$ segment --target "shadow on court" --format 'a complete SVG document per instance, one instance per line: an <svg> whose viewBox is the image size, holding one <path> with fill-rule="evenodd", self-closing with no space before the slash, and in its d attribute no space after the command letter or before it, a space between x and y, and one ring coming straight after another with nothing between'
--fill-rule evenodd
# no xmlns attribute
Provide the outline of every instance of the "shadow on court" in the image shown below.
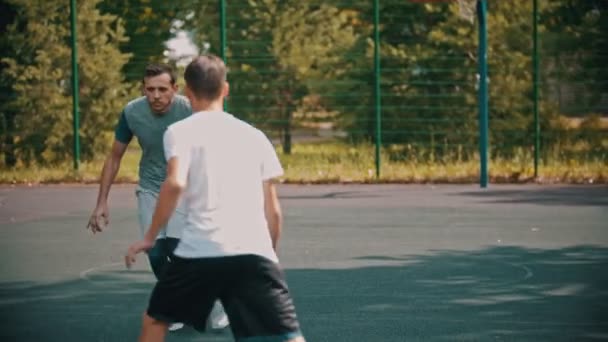
<svg viewBox="0 0 608 342"><path fill-rule="evenodd" d="M455 194L458 196L468 196L475 197L495 203L512 203L550 205L587 206L608 206L608 186L569 186L567 187L541 187L513 189L491 189L484 191L474 191L462 192Z"/></svg>
<svg viewBox="0 0 608 342"><path fill-rule="evenodd" d="M378 256L370 255L357 258L378 263L386 262L392 265L339 269L287 269L287 278L294 296L305 334L310 342L335 341L561 341L608 340L608 249L591 246L578 246L555 249L534 249L504 246L472 251L439 251L426 255ZM144 308L153 283L149 271L129 271L108 269L66 282L39 284L32 282L0 283L0 341L31 341L135 341L140 323L140 312ZM207 333L202 336L189 328L170 335L167 341L231 341L229 333Z"/></svg>
<svg viewBox="0 0 608 342"><path fill-rule="evenodd" d="M380 195L367 192L359 191L330 191L328 192L322 193L300 194L296 195L292 194L286 195L281 196L281 199L290 200L308 200L331 199L349 199L376 198L380 198Z"/></svg>

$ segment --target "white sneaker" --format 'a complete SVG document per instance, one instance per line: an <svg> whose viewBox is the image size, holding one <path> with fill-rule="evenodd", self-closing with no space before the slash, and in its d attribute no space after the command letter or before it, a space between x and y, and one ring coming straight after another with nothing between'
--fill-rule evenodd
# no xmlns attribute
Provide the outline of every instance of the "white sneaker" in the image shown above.
<svg viewBox="0 0 608 342"><path fill-rule="evenodd" d="M209 327L213 330L220 330L224 329L229 326L229 321L227 316L222 305L220 301L216 301L213 307L208 320Z"/></svg>
<svg viewBox="0 0 608 342"><path fill-rule="evenodd" d="M181 329L185 326L183 325L185 324L177 322L169 325L168 330L171 331L176 331Z"/></svg>
<svg viewBox="0 0 608 342"><path fill-rule="evenodd" d="M211 329L215 330L219 330L224 329L229 326L229 321L227 315L223 312L212 320L211 321Z"/></svg>

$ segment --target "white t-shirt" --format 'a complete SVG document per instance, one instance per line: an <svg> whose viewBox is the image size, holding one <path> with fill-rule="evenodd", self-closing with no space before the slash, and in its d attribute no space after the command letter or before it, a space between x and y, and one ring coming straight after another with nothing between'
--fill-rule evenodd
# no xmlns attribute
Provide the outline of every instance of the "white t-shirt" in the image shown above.
<svg viewBox="0 0 608 342"><path fill-rule="evenodd" d="M175 251L176 255L185 258L194 258L252 254L256 254L277 262L264 212L263 181L283 175L283 170L273 147L267 137L259 130L227 113L207 111L196 113L189 117L170 126L163 136L166 160L177 157L178 181L186 187L183 196L187 218L180 242Z"/></svg>

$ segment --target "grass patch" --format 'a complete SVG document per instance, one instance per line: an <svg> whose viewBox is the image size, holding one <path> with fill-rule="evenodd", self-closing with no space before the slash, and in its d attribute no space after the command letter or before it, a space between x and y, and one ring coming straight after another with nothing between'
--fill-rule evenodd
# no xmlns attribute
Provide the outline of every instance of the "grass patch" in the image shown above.
<svg viewBox="0 0 608 342"><path fill-rule="evenodd" d="M340 182L373 183L478 183L479 161L475 155L466 161L458 154L441 157L429 156L428 151L419 151L395 158L393 148L387 147L381 151L381 177L377 180L375 166L375 150L372 144L351 145L339 142L295 144L291 155L286 155L277 150L286 172L282 180L287 183L336 183ZM520 151L513 156L492 158L489 167L491 183L514 183L531 182L554 183L608 183L608 159L582 155L579 159L566 159L555 153L540 164L538 179L534 179L533 160L531 153ZM81 163L79 171L74 171L71 162L47 167L35 166L1 170L0 183L7 184L74 183L97 183L104 159ZM138 177L138 162L141 152L136 148L127 150L116 182L136 182Z"/></svg>
<svg viewBox="0 0 608 342"><path fill-rule="evenodd" d="M22 166L14 168L2 169L0 175L0 183L5 184L37 184L46 183L50 184L57 183L94 183L98 182L105 159L100 159L81 163L78 172L74 170L72 161L68 161L56 165L48 166L43 166L35 165L27 167ZM127 183L136 182L138 178L138 164L141 153L140 148L129 148L125 154L116 181L120 183Z"/></svg>
<svg viewBox="0 0 608 342"><path fill-rule="evenodd" d="M284 181L290 183L329 183L334 182L389 183L475 183L479 181L479 159L477 155L465 161L459 153L441 157L433 157L428 151L418 150L395 159L391 146L381 150L381 177L377 180L375 165L375 150L372 144L363 144L355 146L340 143L327 143L313 144L295 144L291 155L284 155L279 150L279 156L285 169ZM532 182L555 183L608 183L608 160L588 157L583 160L559 160L555 158L540 163L538 180L534 178L533 155L522 150L511 157L495 157L490 161L489 170L491 183L515 183Z"/></svg>

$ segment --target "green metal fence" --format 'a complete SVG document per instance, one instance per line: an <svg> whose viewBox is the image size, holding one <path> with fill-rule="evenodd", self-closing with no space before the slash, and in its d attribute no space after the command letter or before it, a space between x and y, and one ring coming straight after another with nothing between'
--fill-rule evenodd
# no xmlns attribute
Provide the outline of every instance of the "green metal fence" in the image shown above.
<svg viewBox="0 0 608 342"><path fill-rule="evenodd" d="M390 0L282 0L186 0L173 3L157 0L72 0L79 7L92 2L101 14L109 14L119 18L111 24L121 26L130 41L119 43L121 52L131 54L122 72L127 81L137 82L146 63L161 60L179 65L188 60L167 52L165 42L173 36L184 33L200 53L209 52L223 56L229 68L230 96L226 103L227 110L261 128L280 145L284 154L296 153L299 145L321 140L333 140L359 147L373 146L369 151L376 177L381 177L384 163L412 160L448 164L471 160L479 161L480 185L487 185L492 164L500 160L517 160L526 168L534 168L534 176L541 176L543 167L556 160L583 159L607 162L607 150L605 116L608 111L608 80L605 62L608 49L608 2L600 0L478 0L475 23L462 19L458 1ZM487 64L483 63L487 48Z"/></svg>
<svg viewBox="0 0 608 342"><path fill-rule="evenodd" d="M447 20L458 21L456 2L434 3L392 1L380 1L262 3L252 6L252 2L231 3L227 7L226 50L233 92L229 102L231 111L260 125L280 139L285 153L290 153L294 137L303 126L318 120L306 105L313 101L321 118L332 112L334 119L329 124L337 131L343 131L351 141L367 141L374 144L376 177L381 175L381 146L388 144L398 146L394 158L408 158L408 154L424 155L428 158L448 159L458 149L464 158L472 158L476 152L480 157L480 181L483 187L487 184L487 97L486 76L475 82L477 72L487 74L486 58L468 61L464 50L457 53L433 51L428 36L434 28L430 25L418 25L416 17L425 17L435 25ZM460 20L458 24L468 31L467 39L472 54L485 55L486 28L484 19L479 21L479 37L475 34L476 26ZM248 17L257 33L243 32L243 13L254 13ZM344 33L348 20L359 20L363 23ZM400 33L407 25L420 32ZM485 1L479 1L481 13L485 13ZM303 27L299 21L310 20L310 25ZM475 117L479 103L479 120ZM480 122L479 130L472 128ZM416 49L427 50L418 54Z"/></svg>

